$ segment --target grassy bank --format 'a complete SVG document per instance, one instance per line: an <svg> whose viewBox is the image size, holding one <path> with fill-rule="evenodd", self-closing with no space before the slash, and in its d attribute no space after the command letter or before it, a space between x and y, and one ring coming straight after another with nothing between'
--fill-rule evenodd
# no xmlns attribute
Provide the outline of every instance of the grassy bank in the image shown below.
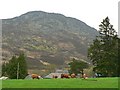
<svg viewBox="0 0 120 90"><path fill-rule="evenodd" d="M78 79L79 78L75 79L42 79L36 80L38 79L34 80L3 80L2 83L2 88L118 88L118 78L90 78L86 80L82 79Z"/></svg>

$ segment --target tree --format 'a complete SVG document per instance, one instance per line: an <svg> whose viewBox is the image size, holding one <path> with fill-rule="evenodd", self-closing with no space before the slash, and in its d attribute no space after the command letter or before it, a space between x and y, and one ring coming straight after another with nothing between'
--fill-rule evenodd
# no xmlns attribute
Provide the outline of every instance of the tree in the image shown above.
<svg viewBox="0 0 120 90"><path fill-rule="evenodd" d="M3 62L2 65L2 76L7 76L7 71L6 73L7 67L6 69L7 63Z"/></svg>
<svg viewBox="0 0 120 90"><path fill-rule="evenodd" d="M118 39L116 31L113 29L113 25L110 24L109 19L107 16L99 26L100 27L99 30L99 36L96 36L96 38L93 42L93 44L91 44L89 49L88 50L88 58L92 61L94 66L95 66L93 70L98 73L100 73L104 75L105 76L117 76L118 74Z"/></svg>
<svg viewBox="0 0 120 90"><path fill-rule="evenodd" d="M18 78L23 78L21 79L25 78L28 73L27 70L27 65L24 54L20 54L20 56L18 58L18 65L20 65L16 68L18 68Z"/></svg>
<svg viewBox="0 0 120 90"><path fill-rule="evenodd" d="M6 70L8 71L6 71L9 78L14 79L18 78L17 77L16 75L17 67L17 60L16 56L13 56L6 67L7 69Z"/></svg>
<svg viewBox="0 0 120 90"><path fill-rule="evenodd" d="M83 69L88 68L88 63L81 61L77 60L73 58L72 62L69 63L70 67L70 71L68 72L78 74L80 73L83 74Z"/></svg>
<svg viewBox="0 0 120 90"><path fill-rule="evenodd" d="M27 74L27 65L24 54L20 54L18 58L15 56L12 57L12 58L6 66L5 69L6 67L6 71L9 78L14 79L24 79Z"/></svg>

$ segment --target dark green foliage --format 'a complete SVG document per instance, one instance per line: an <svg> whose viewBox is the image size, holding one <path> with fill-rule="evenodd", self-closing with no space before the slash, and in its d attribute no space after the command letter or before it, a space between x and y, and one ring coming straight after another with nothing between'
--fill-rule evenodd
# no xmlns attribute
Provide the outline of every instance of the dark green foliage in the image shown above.
<svg viewBox="0 0 120 90"><path fill-rule="evenodd" d="M3 70L4 74L3 72L4 76L6 74L9 78L13 79L17 79L17 75L18 77L18 79L22 79L25 78L26 74L27 76L27 66L24 54L20 54L18 58L15 56L12 57L12 58L6 66L5 65L4 63L3 66Z"/></svg>
<svg viewBox="0 0 120 90"><path fill-rule="evenodd" d="M88 66L88 63L81 61L75 60L73 57L73 61L69 63L70 67L70 71L68 72L78 74L80 73L83 74L83 69L88 68L89 64Z"/></svg>
<svg viewBox="0 0 120 90"><path fill-rule="evenodd" d="M15 56L13 56L11 60L10 60L8 65L6 66L7 70L7 74L9 78L14 79L18 78L17 77L16 73L17 75L17 62L18 64L17 57Z"/></svg>
<svg viewBox="0 0 120 90"><path fill-rule="evenodd" d="M9 64L4 62L2 65L2 75L0 76L7 76L7 71L6 73L7 70L6 65Z"/></svg>
<svg viewBox="0 0 120 90"><path fill-rule="evenodd" d="M2 76L5 76L6 71L5 64L4 62L2 65Z"/></svg>
<svg viewBox="0 0 120 90"><path fill-rule="evenodd" d="M25 78L28 73L27 72L27 63L26 63L24 54L20 54L19 58L18 56L19 69L18 74L19 72L19 77L20 79L23 78L21 79Z"/></svg>
<svg viewBox="0 0 120 90"><path fill-rule="evenodd" d="M109 19L107 16L99 26L100 27L99 30L100 28L99 32L99 36L97 36L95 40L94 40L92 45L90 45L90 47L88 51L88 56L91 61L92 61L94 66L95 66L93 70L98 73L102 73L103 76L118 76L118 39L116 31L113 29L113 25L110 24Z"/></svg>

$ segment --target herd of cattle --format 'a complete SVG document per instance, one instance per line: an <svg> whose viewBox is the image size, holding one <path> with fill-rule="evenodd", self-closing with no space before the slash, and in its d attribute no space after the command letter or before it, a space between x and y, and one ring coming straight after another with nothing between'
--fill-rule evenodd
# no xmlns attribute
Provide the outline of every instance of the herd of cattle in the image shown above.
<svg viewBox="0 0 120 90"><path fill-rule="evenodd" d="M77 78L75 74L74 73L72 74L61 74L61 78ZM31 75L32 79L40 79L42 77L36 74L33 74ZM87 79L87 77L84 73L82 77L85 79ZM57 75L53 75L52 78L58 78L58 76Z"/></svg>
<svg viewBox="0 0 120 90"><path fill-rule="evenodd" d="M61 78L76 78L76 75L74 74L68 75L70 74L61 74ZM36 74L33 74L31 75L32 79L40 79L42 77ZM58 76L57 75L53 75L52 78L58 78Z"/></svg>
<svg viewBox="0 0 120 90"><path fill-rule="evenodd" d="M61 74L61 77L59 78L77 78L77 77L74 73L72 74ZM36 74L32 74L30 75L32 79L41 79L42 77L40 75ZM2 76L0 79L0 80L4 80L8 79L8 77ZM55 79L59 77L56 75L52 75L52 78L56 78ZM87 79L87 77L84 73L82 77L85 79Z"/></svg>

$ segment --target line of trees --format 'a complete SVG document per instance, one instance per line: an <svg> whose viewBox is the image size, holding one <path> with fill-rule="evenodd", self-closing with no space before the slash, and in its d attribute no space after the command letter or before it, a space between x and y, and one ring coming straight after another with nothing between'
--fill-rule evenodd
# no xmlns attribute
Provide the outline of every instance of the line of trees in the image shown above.
<svg viewBox="0 0 120 90"><path fill-rule="evenodd" d="M103 20L99 26L99 34L93 42L93 44L91 44L88 50L88 58L92 61L94 66L93 70L95 73L99 73L103 75L101 76L119 76L120 74L120 72L118 72L119 65L119 61L118 63L120 56L118 51L120 51L120 47L119 45L120 39L119 39L116 31L114 30L113 25L110 24L110 21L108 17L107 17L104 19Z"/></svg>
<svg viewBox="0 0 120 90"><path fill-rule="evenodd" d="M10 59L8 63L3 63L2 66L2 76L7 76L11 79L24 79L28 73L27 69L27 65L26 61L25 56L24 54L20 54L18 57L14 56L11 58L11 61Z"/></svg>

